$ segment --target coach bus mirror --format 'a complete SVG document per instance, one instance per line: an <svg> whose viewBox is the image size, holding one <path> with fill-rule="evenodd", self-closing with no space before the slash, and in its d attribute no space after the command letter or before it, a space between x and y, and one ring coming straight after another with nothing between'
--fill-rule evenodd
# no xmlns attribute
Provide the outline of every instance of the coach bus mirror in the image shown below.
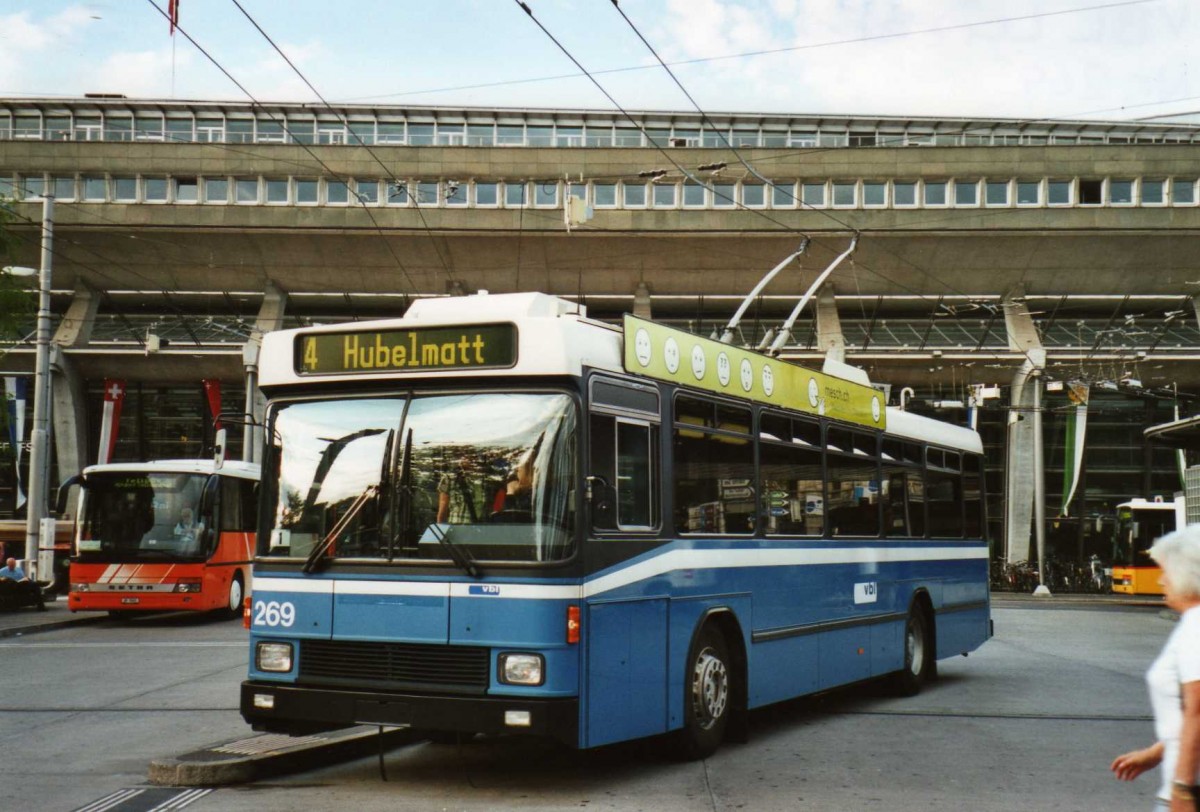
<svg viewBox="0 0 1200 812"><path fill-rule="evenodd" d="M224 464L227 438L227 431L224 427L216 431L216 436L214 444L214 468L219 471Z"/></svg>
<svg viewBox="0 0 1200 812"><path fill-rule="evenodd" d="M57 496L55 508L55 513L57 517L63 517L66 511L67 504L71 487L78 484L82 481L82 475L76 474L66 480L60 485Z"/></svg>

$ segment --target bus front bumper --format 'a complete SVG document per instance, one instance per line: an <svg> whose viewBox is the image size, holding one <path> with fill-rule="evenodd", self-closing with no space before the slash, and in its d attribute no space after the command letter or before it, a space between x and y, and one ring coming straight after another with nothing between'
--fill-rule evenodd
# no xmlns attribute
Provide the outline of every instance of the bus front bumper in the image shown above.
<svg viewBox="0 0 1200 812"><path fill-rule="evenodd" d="M579 746L578 719L578 699L481 696L450 696L377 692L338 688L303 686L248 680L241 684L241 715L256 730L279 733L303 734L360 724L397 726L405 725L422 730L493 734L525 734L552 738L572 747Z"/></svg>

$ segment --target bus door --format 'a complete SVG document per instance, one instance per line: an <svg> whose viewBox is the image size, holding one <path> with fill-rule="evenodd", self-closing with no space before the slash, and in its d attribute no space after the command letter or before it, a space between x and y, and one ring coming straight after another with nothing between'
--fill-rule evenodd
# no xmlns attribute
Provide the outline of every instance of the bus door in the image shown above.
<svg viewBox="0 0 1200 812"><path fill-rule="evenodd" d="M587 485L590 496L589 571L614 567L661 544L659 393L654 386L594 376L590 382L589 455ZM616 589L589 598L586 608L586 668L581 686L581 744L588 747L665 732L668 728L668 600L664 595L643 596Z"/></svg>

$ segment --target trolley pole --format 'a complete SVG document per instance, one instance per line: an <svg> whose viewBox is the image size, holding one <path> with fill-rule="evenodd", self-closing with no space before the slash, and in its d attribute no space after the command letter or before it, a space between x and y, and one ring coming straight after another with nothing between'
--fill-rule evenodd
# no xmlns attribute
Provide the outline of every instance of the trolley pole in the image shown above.
<svg viewBox="0 0 1200 812"><path fill-rule="evenodd" d="M49 434L48 421L50 390L50 336L51 318L50 303L52 268L52 249L54 197L46 193L43 200L43 218L41 236L41 260L39 276L39 301L36 332L36 355L34 397L34 408L29 465L30 478L27 507L25 558L31 561L39 559L41 520L47 516ZM37 573L38 580L48 580L45 573Z"/></svg>

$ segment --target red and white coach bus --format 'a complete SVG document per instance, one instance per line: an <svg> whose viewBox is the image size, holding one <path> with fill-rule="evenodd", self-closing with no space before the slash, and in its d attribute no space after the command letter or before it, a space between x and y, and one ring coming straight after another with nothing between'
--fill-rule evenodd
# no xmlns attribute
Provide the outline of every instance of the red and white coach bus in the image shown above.
<svg viewBox="0 0 1200 812"><path fill-rule="evenodd" d="M213 460L190 459L96 465L86 468L77 482L81 487L74 555L70 565L70 610L106 610L117 617L131 612L172 610L219 611L237 617L248 589L254 548L260 471L258 465L231 460L217 467Z"/></svg>

